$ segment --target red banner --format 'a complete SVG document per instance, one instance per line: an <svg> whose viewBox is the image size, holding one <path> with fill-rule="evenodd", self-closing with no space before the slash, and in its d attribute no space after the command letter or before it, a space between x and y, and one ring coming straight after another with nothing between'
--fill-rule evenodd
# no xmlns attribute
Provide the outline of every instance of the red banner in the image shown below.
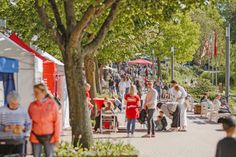
<svg viewBox="0 0 236 157"><path fill-rule="evenodd" d="M216 59L217 55L217 32L215 31L214 45L214 56Z"/></svg>

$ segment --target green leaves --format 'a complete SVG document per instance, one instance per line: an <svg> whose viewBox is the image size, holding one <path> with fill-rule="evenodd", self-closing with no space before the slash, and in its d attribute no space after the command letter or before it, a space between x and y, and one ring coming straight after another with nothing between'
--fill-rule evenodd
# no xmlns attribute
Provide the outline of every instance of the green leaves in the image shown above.
<svg viewBox="0 0 236 157"><path fill-rule="evenodd" d="M44 4L48 4L48 0L38 0L38 3L40 7L44 5Z"/></svg>
<svg viewBox="0 0 236 157"><path fill-rule="evenodd" d="M168 57L170 48L171 46L175 45L176 49L176 57L181 62L190 59L198 44L197 39L198 39L197 26L192 23L190 19L183 19L184 16L188 17L188 15L182 12L187 12L193 7L200 6L198 5L204 6L204 0L181 0L177 1L161 0L123 0L120 9L119 13L102 46L99 48L97 56L101 62L107 63L113 61L124 61L134 57L136 53L144 52L148 54L154 49L157 56L161 58ZM14 7L7 4L0 4L0 18L8 18L8 29L18 33L28 43L35 34L40 37L34 43L46 51L51 52L60 59L62 58L57 44L53 42L51 36L44 30L36 12L34 8L34 0L22 0ZM103 22L108 12L107 11L94 21L84 34L82 45L87 44L92 36L94 36ZM78 1L74 1L75 13L78 21L80 20L88 6L92 4L94 5L98 5L99 0L83 0L83 2ZM48 13L56 28L55 21L53 14L48 5L48 0L38 0L40 4L45 6ZM61 15L62 21L65 25L65 17L63 5L62 1L56 1ZM180 55L177 53L189 56L182 60Z"/></svg>
<svg viewBox="0 0 236 157"><path fill-rule="evenodd" d="M98 140L92 145L90 149L84 149L79 146L74 148L73 146L68 143L64 142L59 145L59 146L55 151L56 155L59 156L71 156L84 157L88 157L109 156L120 156L127 155L134 156L138 155L138 151L132 146L129 144L128 144L121 142L113 142L106 140L108 141L100 141Z"/></svg>

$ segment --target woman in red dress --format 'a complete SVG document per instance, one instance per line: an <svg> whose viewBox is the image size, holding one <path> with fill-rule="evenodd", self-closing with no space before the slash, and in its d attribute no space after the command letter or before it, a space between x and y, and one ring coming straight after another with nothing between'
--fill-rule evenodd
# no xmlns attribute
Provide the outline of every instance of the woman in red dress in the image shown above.
<svg viewBox="0 0 236 157"><path fill-rule="evenodd" d="M130 90L130 92L126 95L125 96L126 113L127 121L127 137L129 137L131 133L131 136L133 136L135 130L135 126L136 120L139 116L139 111L138 109L140 105L140 98L136 93L136 89L134 85L131 85Z"/></svg>

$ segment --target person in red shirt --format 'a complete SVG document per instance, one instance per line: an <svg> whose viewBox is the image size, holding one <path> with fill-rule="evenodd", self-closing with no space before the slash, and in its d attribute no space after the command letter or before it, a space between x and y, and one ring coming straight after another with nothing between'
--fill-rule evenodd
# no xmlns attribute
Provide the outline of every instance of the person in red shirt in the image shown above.
<svg viewBox="0 0 236 157"><path fill-rule="evenodd" d="M127 137L129 137L131 133L131 137L132 136L134 135L136 119L139 117L139 111L138 109L140 105L140 98L136 93L136 89L134 85L131 85L129 93L126 95L125 96L126 113L127 123Z"/></svg>
<svg viewBox="0 0 236 157"><path fill-rule="evenodd" d="M89 112L89 114L90 116L93 109L93 103L92 105L91 100L90 93L89 93L91 88L90 84L87 83L86 86L85 90L86 92L86 97L87 97Z"/></svg>
<svg viewBox="0 0 236 157"><path fill-rule="evenodd" d="M30 117L32 121L32 128L30 138L33 148L33 153L34 157L41 157L42 149L44 146L45 156L48 157L53 157L54 155L54 147L58 144L60 137L60 121L58 107L52 96L48 91L46 85L45 85L41 83L34 86L34 90L35 100L30 105L28 111Z"/></svg>

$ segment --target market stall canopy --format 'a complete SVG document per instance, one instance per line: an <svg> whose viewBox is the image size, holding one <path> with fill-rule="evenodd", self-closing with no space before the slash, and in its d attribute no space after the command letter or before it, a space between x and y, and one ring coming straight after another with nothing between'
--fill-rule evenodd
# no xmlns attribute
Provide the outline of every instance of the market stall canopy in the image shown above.
<svg viewBox="0 0 236 157"><path fill-rule="evenodd" d="M5 57L6 57L18 60L19 64L19 71L16 75L15 73L14 78L17 92L19 93L22 99L21 100L21 104L26 107L28 107L30 103L34 100L33 92L33 88L32 88L36 82L36 79L38 83L38 80L43 76L39 75L35 75L42 72L37 68L36 60L41 60L45 58L41 57L38 57L32 49L14 34L10 36L6 35L0 33L0 56Z"/></svg>
<svg viewBox="0 0 236 157"><path fill-rule="evenodd" d="M152 65L152 62L149 61L144 59L135 59L137 60L129 61L128 64L132 65L136 64L147 65Z"/></svg>
<svg viewBox="0 0 236 157"><path fill-rule="evenodd" d="M14 58L20 56L30 56L30 55L26 50L10 39L6 36L4 34L0 33L0 56L6 56L12 58Z"/></svg>
<svg viewBox="0 0 236 157"><path fill-rule="evenodd" d="M45 51L41 50L41 49L34 45L32 45L32 49L33 49L38 53L45 58L47 59L42 62L47 63L51 63L49 62L53 63L58 66L57 68L59 76L60 75L64 75L64 63L63 63L59 60L57 59L53 56Z"/></svg>
<svg viewBox="0 0 236 157"><path fill-rule="evenodd" d="M23 48L32 54L44 61L44 60L48 60L47 59L38 53L25 43L14 33L15 34L12 34L9 38Z"/></svg>

